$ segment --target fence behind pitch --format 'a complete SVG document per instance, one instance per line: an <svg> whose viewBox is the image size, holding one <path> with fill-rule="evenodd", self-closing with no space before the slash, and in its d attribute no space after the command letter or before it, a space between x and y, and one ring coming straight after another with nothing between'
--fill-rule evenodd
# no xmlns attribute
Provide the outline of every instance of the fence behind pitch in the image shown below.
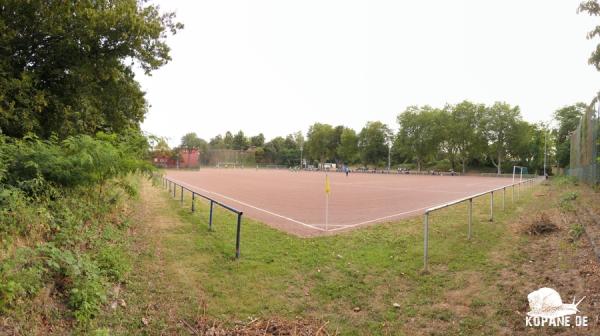
<svg viewBox="0 0 600 336"><path fill-rule="evenodd" d="M568 170L568 175L577 177L580 180L586 183L593 184L600 182L600 174L598 162L599 147L598 139L599 129L600 104L596 98L583 115L577 128L571 135L570 166ZM597 108L593 107L597 104Z"/></svg>

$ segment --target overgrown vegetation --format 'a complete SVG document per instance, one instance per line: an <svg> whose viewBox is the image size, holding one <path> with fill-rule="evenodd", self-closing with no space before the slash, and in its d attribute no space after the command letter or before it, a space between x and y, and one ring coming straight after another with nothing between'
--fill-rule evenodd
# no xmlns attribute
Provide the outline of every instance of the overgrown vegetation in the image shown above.
<svg viewBox="0 0 600 336"><path fill-rule="evenodd" d="M577 223L572 225L569 231L569 238L571 242L575 242L578 241L585 232L585 230L582 224L581 223Z"/></svg>
<svg viewBox="0 0 600 336"><path fill-rule="evenodd" d="M573 201L574 201L579 197L579 193L574 191L570 191L572 192L566 192L561 195L559 201L559 205L562 210L567 211L573 211L574 209Z"/></svg>
<svg viewBox="0 0 600 336"><path fill-rule="evenodd" d="M171 13L161 13L156 5L136 0L66 2L36 0L24 1L2 1L0 13L0 334L66 334L71 326L88 324L107 297L110 285L122 281L131 266L122 248L128 224L127 198L135 197L137 190L134 174L149 171L147 138L142 135L139 128L148 106L132 68L137 65L149 74L170 60L166 37L182 28Z"/></svg>
<svg viewBox="0 0 600 336"><path fill-rule="evenodd" d="M145 138L133 132L119 136L100 133L95 137L85 135L69 137L61 141L55 138L41 140L34 136L17 139L0 136L0 246L0 310L6 318L17 322L12 327L34 333L44 333L34 321L38 319L52 321L58 325L59 318L85 324L96 314L100 306L106 300L108 284L122 281L130 266L121 246L128 223L125 199L136 196L137 188L130 175L139 172L147 172L151 169L142 156ZM43 299L52 304L39 308L34 302Z"/></svg>

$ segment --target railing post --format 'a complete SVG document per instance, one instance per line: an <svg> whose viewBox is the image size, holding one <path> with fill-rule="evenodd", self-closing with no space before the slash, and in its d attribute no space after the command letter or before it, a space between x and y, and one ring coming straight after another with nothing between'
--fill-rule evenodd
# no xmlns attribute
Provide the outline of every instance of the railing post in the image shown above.
<svg viewBox="0 0 600 336"><path fill-rule="evenodd" d="M176 188L177 190L176 186L177 187L176 183L173 183L173 198L177 197L176 196Z"/></svg>
<svg viewBox="0 0 600 336"><path fill-rule="evenodd" d="M238 214L237 223L236 242L236 259L239 259L240 257L240 240L241 226L241 222L242 212L239 212Z"/></svg>
<svg viewBox="0 0 600 336"><path fill-rule="evenodd" d="M505 205L506 187L504 187L503 190L502 208L503 211L505 211Z"/></svg>
<svg viewBox="0 0 600 336"><path fill-rule="evenodd" d="M181 186L181 191L180 202L183 206L184 191L183 186Z"/></svg>
<svg viewBox="0 0 600 336"><path fill-rule="evenodd" d="M512 204L514 204L515 189L515 185L513 183L512 188Z"/></svg>
<svg viewBox="0 0 600 336"><path fill-rule="evenodd" d="M472 229L472 208L473 198L469 199L468 210L468 237L469 241L471 239Z"/></svg>
<svg viewBox="0 0 600 336"><path fill-rule="evenodd" d="M490 202L490 221L493 222L493 216L494 200L494 193L493 191L489 194L491 195Z"/></svg>
<svg viewBox="0 0 600 336"><path fill-rule="evenodd" d="M427 211L424 215L424 272L428 272L428 223L429 214Z"/></svg>
<svg viewBox="0 0 600 336"><path fill-rule="evenodd" d="M195 212L195 194L192 190L192 200L191 211L194 212Z"/></svg>
<svg viewBox="0 0 600 336"><path fill-rule="evenodd" d="M212 231L212 227L213 213L213 205L214 203L212 199L210 200L210 204L209 221L209 231Z"/></svg>

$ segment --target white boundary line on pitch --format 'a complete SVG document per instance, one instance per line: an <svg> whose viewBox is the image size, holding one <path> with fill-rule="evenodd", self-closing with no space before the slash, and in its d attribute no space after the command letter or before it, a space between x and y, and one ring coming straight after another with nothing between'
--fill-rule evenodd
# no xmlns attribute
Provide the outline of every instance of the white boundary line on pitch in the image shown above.
<svg viewBox="0 0 600 336"><path fill-rule="evenodd" d="M416 212L424 210L429 208L432 206L426 206L428 207L423 207L421 208L403 212L378 218L361 222L359 223L348 225L328 230L329 231L335 231L353 227L362 225L370 223L377 222L382 220L399 216Z"/></svg>
<svg viewBox="0 0 600 336"><path fill-rule="evenodd" d="M192 184L187 183L168 177L169 179L182 185L186 185L188 187L192 189L196 189L202 191L206 193L213 194L218 196L232 201L250 208L264 212L271 215L305 226L321 231L325 231L324 229L308 224L299 221L289 217L284 216L262 208L257 207L239 200L211 191L195 186L190 185Z"/></svg>
<svg viewBox="0 0 600 336"><path fill-rule="evenodd" d="M380 221L391 218L425 210L439 205L449 203L447 202L437 203L432 205L412 210L394 214L373 219L353 224L346 225L340 224L330 224L327 226L332 226L336 228L326 230L314 225L325 226L325 224L307 224L289 217L281 215L265 209L257 207L247 203L222 194L210 191L169 177L169 179L182 185L205 192L206 193L213 194L240 204L256 210L261 211L270 215L278 217L319 231L328 232L341 230L362 225ZM513 184L509 184L498 188L507 188L514 185Z"/></svg>

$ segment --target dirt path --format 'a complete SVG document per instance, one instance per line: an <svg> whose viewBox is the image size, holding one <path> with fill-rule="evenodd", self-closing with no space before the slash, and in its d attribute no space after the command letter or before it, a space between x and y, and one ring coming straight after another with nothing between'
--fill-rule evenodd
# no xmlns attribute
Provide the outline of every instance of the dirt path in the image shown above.
<svg viewBox="0 0 600 336"><path fill-rule="evenodd" d="M133 218L135 222L130 233L132 238L131 257L134 262L131 274L126 285L116 291L121 292L115 308L98 321L98 326L109 327L111 334L120 335L138 334L169 335L271 335L280 332L297 335L318 335L325 332L325 326L316 321L299 319L287 320L277 318L257 319L250 321L228 321L231 325L223 326L221 322L206 316L206 302L200 279L208 271L200 266L205 256L197 249L198 225L181 217L182 213L177 203L169 201L167 194L147 181L143 181L140 188L140 196ZM120 305L121 298L126 306Z"/></svg>

